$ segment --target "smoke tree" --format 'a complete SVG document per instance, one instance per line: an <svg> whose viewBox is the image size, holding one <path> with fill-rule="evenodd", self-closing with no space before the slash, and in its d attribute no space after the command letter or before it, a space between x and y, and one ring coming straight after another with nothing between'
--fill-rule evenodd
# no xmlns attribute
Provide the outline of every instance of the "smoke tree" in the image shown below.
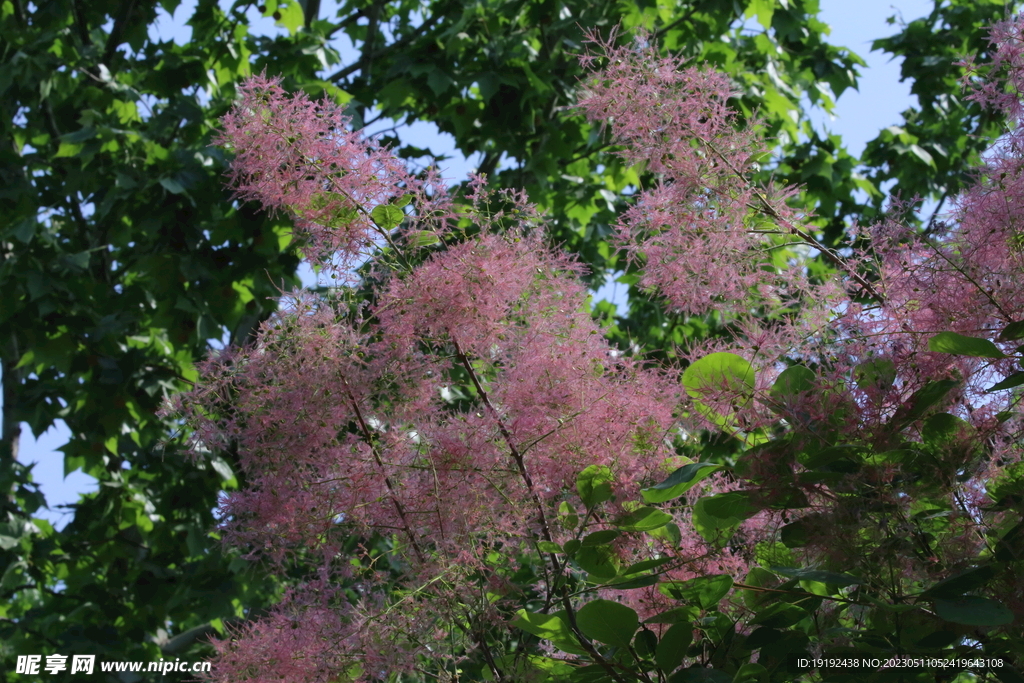
<svg viewBox="0 0 1024 683"><path fill-rule="evenodd" d="M549 240L544 218L521 193L493 190L478 176L465 197L451 196L433 170L414 175L378 143L350 132L338 107L285 93L274 79L251 79L226 122L222 142L235 153L232 182L240 197L291 215L309 261L340 284L323 294L288 294L253 346L231 348L204 364L199 385L175 406L194 430L196 452L237 451L248 486L225 497L221 511L224 538L293 579L275 611L217 642L216 680L319 681L424 678L722 681L819 680L797 657L834 653L1005 657L1000 680L1019 680L1024 588L1021 583L1024 469L1019 463L1020 339L1024 338L1020 133L1011 128L944 223L921 235L894 219L851 231L845 247L833 252L817 241L790 188L755 185L749 178L771 155L756 122L739 125L729 106L731 83L712 71L658 56L648 40L621 49L594 36L578 107L609 130L627 163L644 165L658 181L639 190L618 224L616 239L653 301L677 314L703 319L716 332L676 351L683 367L612 348L590 313L582 267ZM971 95L1020 122L1021 23L1013 20L996 28L995 71ZM933 669L895 670L900 680L935 680Z"/></svg>

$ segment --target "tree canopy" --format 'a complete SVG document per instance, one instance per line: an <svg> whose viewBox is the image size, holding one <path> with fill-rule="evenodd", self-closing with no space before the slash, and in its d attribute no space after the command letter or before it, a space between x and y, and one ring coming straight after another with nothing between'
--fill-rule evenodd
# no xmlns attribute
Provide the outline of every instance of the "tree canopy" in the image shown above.
<svg viewBox="0 0 1024 683"><path fill-rule="evenodd" d="M193 38L185 46L149 39L158 7L174 11L174 2L54 2L41 5L5 0L0 11L0 88L5 138L2 165L0 353L4 398L0 475L6 495L0 538L0 623L6 663L22 652L88 652L115 659L145 659L200 651L203 635L223 630L225 621L253 615L277 595L276 580L222 548L211 532L219 491L245 484L230 446L209 461L190 462L180 454L181 425L156 413L162 399L196 381L195 365L215 342L242 343L272 314L276 294L295 285L299 256L290 216L266 216L250 203L234 201L220 183L228 158L210 141L241 80L260 71L284 78L283 86L344 105L357 128L377 116L434 121L465 153L484 152L483 172L494 171L504 154L518 163L489 179L497 187L522 187L552 222L551 240L564 244L590 267L591 286L615 272L633 286L640 276L608 239L630 192L651 182L651 174L622 162L598 126L573 109L584 30L623 24L622 44L643 25L661 49L722 70L740 90L739 119L756 115L778 143L758 179L801 184L800 205L816 212L810 224L827 246L841 244L848 220L880 217L883 184L892 179L904 197L954 197L966 184L980 153L1000 129L1000 120L961 98L955 58L970 53L986 60L986 26L1003 15L1003 3L947 2L877 46L901 56L921 105L868 146L862 173L837 137L822 139L807 125L801 102L826 108L855 82L859 57L828 42L814 2L595 3L591 2L349 2L322 19L316 2L268 2L259 9L289 31L278 39L251 35L244 12L257 3L199 1L189 22ZM76 506L74 520L60 533L32 516L45 502L16 456L22 422L38 435L59 418L73 434L63 449L66 472L81 468L102 484ZM713 321L676 314L642 296L633 296L629 313L599 308L605 331L621 348L668 349L684 340L716 333ZM359 60L342 65L331 41L344 34L359 48ZM421 159L426 151L407 144L396 149L400 159Z"/></svg>

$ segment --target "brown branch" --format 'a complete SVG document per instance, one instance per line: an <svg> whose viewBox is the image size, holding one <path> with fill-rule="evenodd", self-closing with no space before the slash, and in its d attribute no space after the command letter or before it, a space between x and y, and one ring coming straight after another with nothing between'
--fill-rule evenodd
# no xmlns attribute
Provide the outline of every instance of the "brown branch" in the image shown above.
<svg viewBox="0 0 1024 683"><path fill-rule="evenodd" d="M485 408L494 419L516 465L519 473L537 509L541 527L541 533L545 541L554 542L544 508L531 476L526 468L523 454L517 446L511 435L482 385L468 357L450 333L456 352L456 356L469 375ZM603 657L579 628L576 622L575 613L568 593L563 591L562 602L569 620L569 626L587 654L609 674L617 683L626 683L607 659ZM561 571L557 556L553 553L549 553L556 577Z"/></svg>
<svg viewBox="0 0 1024 683"><path fill-rule="evenodd" d="M385 470L384 463L380 455L377 442L364 419L358 403L350 390L347 380L342 378L343 383L364 437L370 447L376 463L381 472L396 511L403 525L403 529L409 538L417 557L422 563L425 559L424 554L407 519L404 507L398 497L396 488Z"/></svg>
<svg viewBox="0 0 1024 683"><path fill-rule="evenodd" d="M731 161L723 155L713 143L698 136L698 140L702 143L737 177L750 184L759 203L762 212L802 241L818 250L838 268L846 272L861 288L867 295L879 302L883 302L884 298L875 289L871 283L858 273L839 255L821 243L805 230L786 220L767 198L763 191L748 181L743 173L733 165Z"/></svg>

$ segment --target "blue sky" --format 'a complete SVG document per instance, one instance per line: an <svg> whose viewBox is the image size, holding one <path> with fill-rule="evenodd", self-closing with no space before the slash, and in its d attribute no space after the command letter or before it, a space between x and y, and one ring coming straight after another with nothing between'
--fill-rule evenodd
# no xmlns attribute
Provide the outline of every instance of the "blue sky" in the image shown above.
<svg viewBox="0 0 1024 683"><path fill-rule="evenodd" d="M858 154L880 129L900 121L899 113L913 104L907 84L899 83L899 62L888 61L885 55L869 52L872 39L891 35L897 29L885 20L895 14L909 22L928 13L932 6L931 0L860 0L854 4L846 0L821 0L821 18L832 27L831 41L837 45L848 47L868 61L868 67L862 70L859 92L848 91L839 98L835 119L829 120L823 115L814 120L816 125L842 135L852 153ZM65 479L63 475L63 455L54 451L68 440L68 432L62 423L35 440L26 426L21 443L20 461L37 464L33 472L36 481L40 483L51 509L38 513L60 527L70 521L71 515L60 510L56 506L76 502L80 493L96 490L96 481L82 472L74 472ZM437 132L432 125L422 123L400 132L403 139L455 158L447 162L447 177L458 180L474 167L476 159L465 160L455 151L452 137ZM185 0L172 17L162 12L156 31L160 38L188 41L190 31L184 24L194 8L194 0ZM253 12L253 31L277 32L271 19L263 19ZM334 2L325 2L321 13L333 12ZM354 53L339 45L345 60Z"/></svg>

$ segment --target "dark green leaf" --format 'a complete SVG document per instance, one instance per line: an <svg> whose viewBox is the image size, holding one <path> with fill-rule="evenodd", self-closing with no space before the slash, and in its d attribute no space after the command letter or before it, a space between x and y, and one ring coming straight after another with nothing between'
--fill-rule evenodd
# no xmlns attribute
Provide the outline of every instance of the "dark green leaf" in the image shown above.
<svg viewBox="0 0 1024 683"><path fill-rule="evenodd" d="M780 540L786 547L791 548L803 547L807 545L810 539L809 531L807 525L802 521L797 521L783 526L780 532Z"/></svg>
<svg viewBox="0 0 1024 683"><path fill-rule="evenodd" d="M854 370L854 377L859 387L863 389L872 388L884 390L892 386L897 376L897 372L894 362L888 358L877 358L858 364Z"/></svg>
<svg viewBox="0 0 1024 683"><path fill-rule="evenodd" d="M618 574L619 562L617 555L607 546L594 546L592 547L582 547L575 553L575 559L581 568L599 582L613 578Z"/></svg>
<svg viewBox="0 0 1024 683"><path fill-rule="evenodd" d="M771 570L776 573L787 577L800 580L813 581L844 587L863 583L863 580L848 574L831 572L813 569L795 568L790 567L772 566Z"/></svg>
<svg viewBox="0 0 1024 683"><path fill-rule="evenodd" d="M932 407L939 403L959 383L953 380L937 380L929 383L912 395L907 405L898 412L896 417L901 419L912 420L920 418Z"/></svg>
<svg viewBox="0 0 1024 683"><path fill-rule="evenodd" d="M621 535L621 532L616 530L601 530L587 535L582 540L582 546L587 547L607 544L614 540Z"/></svg>
<svg viewBox="0 0 1024 683"><path fill-rule="evenodd" d="M719 669L706 668L695 666L690 668L680 670L669 678L670 683L732 683L734 677Z"/></svg>
<svg viewBox="0 0 1024 683"><path fill-rule="evenodd" d="M1024 372L1017 372L1010 375L987 390L989 392L993 392L1013 388L1024 384Z"/></svg>
<svg viewBox="0 0 1024 683"><path fill-rule="evenodd" d="M947 621L974 626L1000 626L1012 623L1014 619L1013 612L995 600L987 598L972 596L965 596L955 599L935 599L935 611L938 616Z"/></svg>
<svg viewBox="0 0 1024 683"><path fill-rule="evenodd" d="M741 492L729 492L699 499L693 507L692 522L698 533L707 541L720 547L724 546L742 521L756 514L761 509L752 503L748 494Z"/></svg>
<svg viewBox="0 0 1024 683"><path fill-rule="evenodd" d="M759 611L749 623L775 629L783 629L796 624L809 616L807 611L794 604L786 602L776 602Z"/></svg>
<svg viewBox="0 0 1024 683"><path fill-rule="evenodd" d="M574 654L581 654L585 653L561 614L552 614L532 613L520 608L515 619L511 622L513 626L551 642L561 650Z"/></svg>
<svg viewBox="0 0 1024 683"><path fill-rule="evenodd" d="M1000 332L998 339L1002 341L1012 341L1024 338L1024 320L1020 321L1016 321L1009 324Z"/></svg>
<svg viewBox="0 0 1024 683"><path fill-rule="evenodd" d="M692 641L693 626L688 622L675 624L665 631L655 650L655 662L659 669L667 675L680 666Z"/></svg>
<svg viewBox="0 0 1024 683"><path fill-rule="evenodd" d="M997 570L991 565L984 565L966 571L945 579L935 584L923 592L919 597L923 599L939 598L948 599L956 598L983 586L996 576Z"/></svg>
<svg viewBox="0 0 1024 683"><path fill-rule="evenodd" d="M651 624L674 624L691 621L698 616L699 612L697 607L686 606L674 608L667 610L645 620L644 623Z"/></svg>
<svg viewBox="0 0 1024 683"><path fill-rule="evenodd" d="M632 640L633 636L639 627L639 620L635 611L620 603L608 600L598 599L587 603L577 612L576 619L580 631L589 638L610 645L621 647L628 647Z"/></svg>
<svg viewBox="0 0 1024 683"><path fill-rule="evenodd" d="M609 467L601 465L591 465L584 469L577 477L576 486L577 491L584 505L589 509L594 507L601 503L611 499L612 495L611 483L615 480Z"/></svg>
<svg viewBox="0 0 1024 683"><path fill-rule="evenodd" d="M812 390L815 386L816 376L812 370L802 365L794 365L785 369L778 377L769 392L770 396L778 402Z"/></svg>
<svg viewBox="0 0 1024 683"><path fill-rule="evenodd" d="M976 357L984 357L998 359L1006 357L990 340L966 336L951 332L943 332L930 338L928 344L929 350L939 352Z"/></svg>
<svg viewBox="0 0 1024 683"><path fill-rule="evenodd" d="M700 577L684 581L671 581L665 582L659 587L659 591L675 599L682 600L705 609L712 609L726 596L733 586L733 579L727 575L713 575Z"/></svg>
<svg viewBox="0 0 1024 683"><path fill-rule="evenodd" d="M671 515L656 508L650 507L643 507L626 514L614 521L618 527L624 531L650 531L664 526L673 519Z"/></svg>
<svg viewBox="0 0 1024 683"><path fill-rule="evenodd" d="M650 503L661 503L677 498L690 489L700 481L715 472L723 469L723 465L705 462L697 462L680 467L660 483L641 491L644 501Z"/></svg>

